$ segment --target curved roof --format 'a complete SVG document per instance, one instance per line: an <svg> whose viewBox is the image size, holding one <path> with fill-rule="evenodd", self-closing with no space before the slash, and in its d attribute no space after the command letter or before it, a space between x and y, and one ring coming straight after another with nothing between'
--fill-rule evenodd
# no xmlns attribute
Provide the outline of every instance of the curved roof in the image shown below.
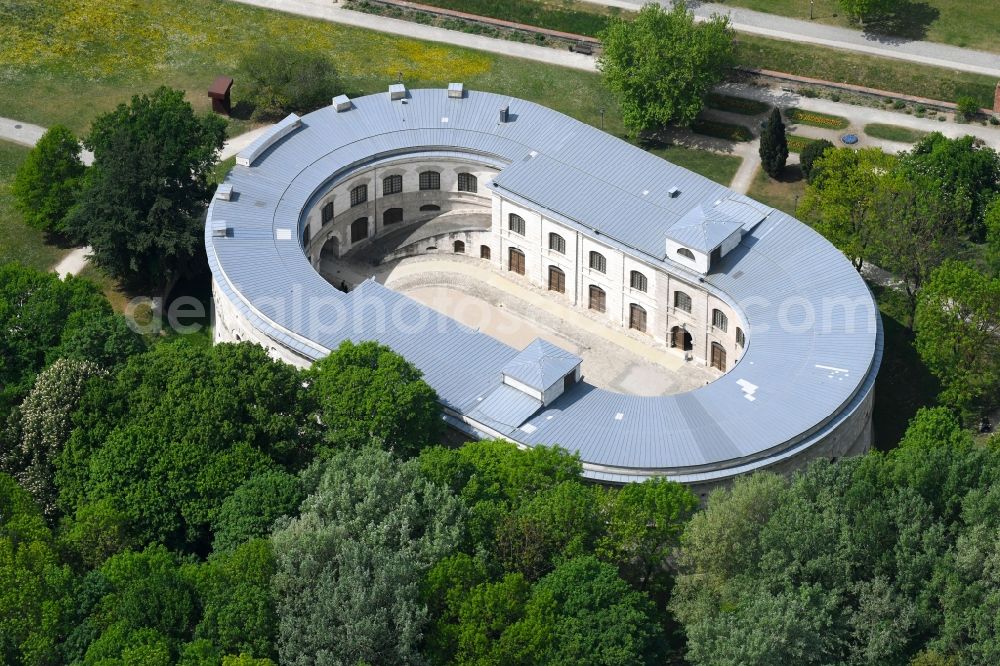
<svg viewBox="0 0 1000 666"><path fill-rule="evenodd" d="M393 348L421 369L447 409L468 416L501 385L501 371L520 352L371 281L344 295L319 276L303 254L299 238L305 210L334 184L360 169L409 154L460 155L501 169L491 188L663 270L698 282L736 309L747 326L747 347L739 363L717 381L683 394L655 397L626 396L581 383L519 425L500 424L498 431L523 444L559 444L579 452L591 477L623 481L659 472L688 481L728 476L793 455L834 428L856 408L871 389L881 354L881 323L869 289L845 257L817 233L796 220L556 111L524 100L480 92L450 99L444 89L410 91L404 100L390 100L388 92L357 98L347 112L328 107L302 117L300 126L272 144L247 166L236 166L226 179L234 195L211 203L205 230L209 260L217 285L252 324L280 344L308 358L320 357L344 340L376 340ZM743 240L703 277L665 257L665 240L673 226L696 216L727 228L743 227ZM509 106L509 122L499 123L499 108ZM230 229L223 237L212 234L220 225Z"/></svg>

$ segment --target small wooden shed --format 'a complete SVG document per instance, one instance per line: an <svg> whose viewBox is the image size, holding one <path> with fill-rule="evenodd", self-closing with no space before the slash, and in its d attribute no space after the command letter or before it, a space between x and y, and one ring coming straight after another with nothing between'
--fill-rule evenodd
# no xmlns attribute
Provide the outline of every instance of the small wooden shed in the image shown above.
<svg viewBox="0 0 1000 666"><path fill-rule="evenodd" d="M214 81L208 90L208 95L212 101L212 108L214 112L229 116L231 110L231 88L233 84L233 78L226 76L218 76Z"/></svg>

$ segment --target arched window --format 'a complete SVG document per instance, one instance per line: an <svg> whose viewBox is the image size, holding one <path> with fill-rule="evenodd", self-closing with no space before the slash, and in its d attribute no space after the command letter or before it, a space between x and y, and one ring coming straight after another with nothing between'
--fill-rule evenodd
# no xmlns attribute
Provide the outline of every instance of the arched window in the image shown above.
<svg viewBox="0 0 1000 666"><path fill-rule="evenodd" d="M565 239L557 233L549 233L549 249L565 255L566 249Z"/></svg>
<svg viewBox="0 0 1000 666"><path fill-rule="evenodd" d="M690 250L686 248L677 248L677 254L690 260L695 260L694 253Z"/></svg>
<svg viewBox="0 0 1000 666"><path fill-rule="evenodd" d="M436 212L441 210L440 206L432 204L427 204L420 206L419 210L422 212Z"/></svg>
<svg viewBox="0 0 1000 666"><path fill-rule="evenodd" d="M399 223L403 221L403 209L398 207L394 208L390 208L385 210L383 214L383 225L390 225Z"/></svg>
<svg viewBox="0 0 1000 666"><path fill-rule="evenodd" d="M480 258L486 260L491 260L491 248L487 245L481 245L480 250Z"/></svg>
<svg viewBox="0 0 1000 666"><path fill-rule="evenodd" d="M419 190L440 190L440 173L435 171L424 171L419 174Z"/></svg>
<svg viewBox="0 0 1000 666"><path fill-rule="evenodd" d="M465 253L465 243L460 240L456 240L453 244L453 249L455 253Z"/></svg>
<svg viewBox="0 0 1000 666"><path fill-rule="evenodd" d="M383 178L383 196L402 192L403 186L403 180L401 175L391 175Z"/></svg>
<svg viewBox="0 0 1000 666"><path fill-rule="evenodd" d="M630 284L631 288L642 292L646 292L648 287L647 277L639 271L632 270L630 274Z"/></svg>
<svg viewBox="0 0 1000 666"><path fill-rule="evenodd" d="M354 221L351 226L351 243L356 243L367 238L368 236L368 217L362 217Z"/></svg>
<svg viewBox="0 0 1000 666"><path fill-rule="evenodd" d="M606 310L606 295L603 289L595 285L589 285L589 296L588 305L589 309L604 313Z"/></svg>
<svg viewBox="0 0 1000 666"><path fill-rule="evenodd" d="M525 275L525 254L516 248L510 248L509 253L508 270L521 275Z"/></svg>
<svg viewBox="0 0 1000 666"><path fill-rule="evenodd" d="M724 332L727 330L728 322L726 315L717 309L713 309L712 314L712 326Z"/></svg>
<svg viewBox="0 0 1000 666"><path fill-rule="evenodd" d="M594 251L590 251L589 256L589 267L593 270L603 273L606 273L606 258L598 252Z"/></svg>
<svg viewBox="0 0 1000 666"><path fill-rule="evenodd" d="M366 202L368 198L367 184L362 184L353 188L350 192L350 203L351 207L357 206Z"/></svg>
<svg viewBox="0 0 1000 666"><path fill-rule="evenodd" d="M565 275L562 270L555 266L550 266L548 274L548 289L560 293L565 293Z"/></svg>
<svg viewBox="0 0 1000 666"><path fill-rule="evenodd" d="M633 303L629 305L629 328L642 332L646 332L647 322L647 315L646 310L637 304Z"/></svg>
<svg viewBox="0 0 1000 666"><path fill-rule="evenodd" d="M742 349L745 345L745 335L743 331L740 327L736 327L736 344Z"/></svg>
<svg viewBox="0 0 1000 666"><path fill-rule="evenodd" d="M674 307L680 310L690 313L692 309L692 302L690 296L686 293L682 291L674 291Z"/></svg>
<svg viewBox="0 0 1000 666"><path fill-rule="evenodd" d="M525 235L526 224L524 219L517 214L511 213L509 217L508 227L511 232L521 235Z"/></svg>
<svg viewBox="0 0 1000 666"><path fill-rule="evenodd" d="M324 225L328 223L333 219L334 215L334 205L332 201L330 201L322 207L321 212L321 220Z"/></svg>
<svg viewBox="0 0 1000 666"><path fill-rule="evenodd" d="M469 192L473 193L477 192L477 177L469 173L458 173L458 191L463 192Z"/></svg>
<svg viewBox="0 0 1000 666"><path fill-rule="evenodd" d="M726 353L724 348L717 342L713 341L711 345L711 367L715 368L723 372L726 370Z"/></svg>

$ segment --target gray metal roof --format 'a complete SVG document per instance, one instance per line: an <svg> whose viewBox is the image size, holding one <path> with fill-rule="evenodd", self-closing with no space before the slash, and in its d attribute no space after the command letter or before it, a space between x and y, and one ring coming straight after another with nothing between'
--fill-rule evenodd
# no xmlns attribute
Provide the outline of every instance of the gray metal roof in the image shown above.
<svg viewBox="0 0 1000 666"><path fill-rule="evenodd" d="M837 425L868 393L880 360L881 324L869 290L848 261L820 235L783 212L772 210L596 129L529 101L474 91L457 100L440 90L409 90L405 105L383 93L355 99L349 113L326 108L302 117L302 126L267 148L250 167L236 166L226 179L240 196L210 203L205 237L211 269L219 288L251 323L278 343L308 358L320 357L343 340L377 340L400 353L422 370L448 410L468 416L477 409L484 418L516 420L514 403L479 407L501 384L501 371L519 351L370 281L344 295L315 273L299 245L303 209L318 195L359 168L379 160L417 153L458 153L504 167L493 187L504 196L528 204L645 262L691 280L698 277L664 256L666 235L690 210L706 206L745 229L741 242L704 276L704 287L736 309L747 326L747 347L741 361L720 379L686 394L657 397L628 396L579 383L508 435L526 445L557 444L579 451L591 477L620 481L649 473L667 473L680 480L695 480L746 471L802 449ZM213 236L215 220L224 220L231 231L226 238ZM500 124L498 109L510 105L510 122ZM514 401L504 390L494 399Z"/></svg>
<svg viewBox="0 0 1000 666"><path fill-rule="evenodd" d="M737 231L744 227L742 223L719 213L715 207L701 205L693 208L682 218L666 231L666 236L684 246L708 254ZM766 216L766 212L760 215L753 223L759 222Z"/></svg>
<svg viewBox="0 0 1000 666"><path fill-rule="evenodd" d="M575 369L582 362L581 358L540 338L537 338L503 366L502 374L539 391L544 391Z"/></svg>

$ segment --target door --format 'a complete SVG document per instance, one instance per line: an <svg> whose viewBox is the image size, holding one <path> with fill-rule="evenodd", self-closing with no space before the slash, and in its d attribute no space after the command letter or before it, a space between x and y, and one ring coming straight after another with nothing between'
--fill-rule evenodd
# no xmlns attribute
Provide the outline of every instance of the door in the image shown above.
<svg viewBox="0 0 1000 666"><path fill-rule="evenodd" d="M491 248L487 245L481 245L480 252L480 258L486 260L491 260Z"/></svg>
<svg viewBox="0 0 1000 666"><path fill-rule="evenodd" d="M590 285L589 290L589 309L604 313L606 310L606 296L604 291L600 288L594 285Z"/></svg>
<svg viewBox="0 0 1000 666"><path fill-rule="evenodd" d="M681 349L685 351L690 351L693 347L693 341L690 333L685 330L682 327L676 326L672 329L671 336L671 347Z"/></svg>
<svg viewBox="0 0 1000 666"><path fill-rule="evenodd" d="M554 266L549 266L549 274L548 289L560 293L565 293L565 275L563 271Z"/></svg>
<svg viewBox="0 0 1000 666"><path fill-rule="evenodd" d="M723 347L718 342L712 342L711 351L711 366L723 372L726 370L726 353Z"/></svg>
<svg viewBox="0 0 1000 666"><path fill-rule="evenodd" d="M646 332L647 318L647 313L642 307L636 304L630 304L629 315L629 328L642 332Z"/></svg>
<svg viewBox="0 0 1000 666"><path fill-rule="evenodd" d="M510 248L509 253L509 270L523 276L525 273L525 255L521 251L514 248Z"/></svg>

